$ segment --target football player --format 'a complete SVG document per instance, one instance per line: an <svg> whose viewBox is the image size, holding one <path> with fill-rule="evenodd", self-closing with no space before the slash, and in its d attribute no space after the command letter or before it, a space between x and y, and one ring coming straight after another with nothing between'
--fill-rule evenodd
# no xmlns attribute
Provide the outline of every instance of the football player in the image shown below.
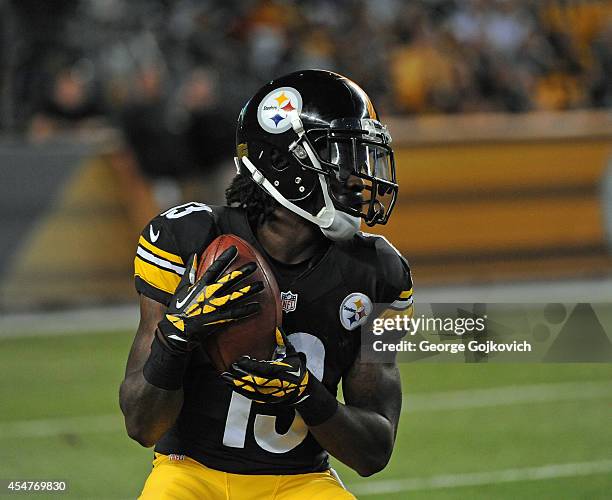
<svg viewBox="0 0 612 500"><path fill-rule="evenodd" d="M366 93L354 82L330 71L308 70L290 74L265 84L247 103L238 118L236 176L226 193L228 206L213 207L194 202L175 207L154 218L140 236L135 262L135 283L140 296L140 322L129 357L119 396L128 434L145 447L156 446L153 467L140 497L146 499L354 499L331 470L327 456L332 455L366 477L385 468L393 449L401 407L400 377L395 363L363 363L360 357L360 329L378 302L402 311L412 307L412 280L407 262L384 238L358 231L362 222L370 226L388 222L398 191L390 136ZM257 294L263 286L249 277L256 266L250 263L228 274L223 271L236 255L235 247L230 247L196 280L197 255L219 234L235 234L258 249L271 266L280 287L283 305L283 331L276 331L279 357L274 361L242 357L221 377L214 369L202 347L202 339L231 322L258 313ZM336 399L338 384L342 383L344 403Z"/></svg>

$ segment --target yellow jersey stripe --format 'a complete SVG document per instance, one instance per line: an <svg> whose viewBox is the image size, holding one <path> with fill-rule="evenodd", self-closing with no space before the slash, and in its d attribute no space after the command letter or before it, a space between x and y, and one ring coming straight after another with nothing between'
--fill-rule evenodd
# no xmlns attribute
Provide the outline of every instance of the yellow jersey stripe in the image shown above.
<svg viewBox="0 0 612 500"><path fill-rule="evenodd" d="M137 256L134 261L135 271L134 275L139 277L150 285L169 294L173 294L180 281L180 276L172 272L161 269L145 261Z"/></svg>
<svg viewBox="0 0 612 500"><path fill-rule="evenodd" d="M390 308L384 310L377 318L386 319L390 318L403 317L412 318L414 315L414 305L412 304L406 308L401 310Z"/></svg>
<svg viewBox="0 0 612 500"><path fill-rule="evenodd" d="M145 239L143 236L140 236L139 243L141 245L146 249L153 253L170 261L176 263L181 264L185 264L180 256L170 253L156 247Z"/></svg>
<svg viewBox="0 0 612 500"><path fill-rule="evenodd" d="M413 293L413 289L411 288L410 290L402 291L399 296L400 299L405 299L409 298L412 294Z"/></svg>
<svg viewBox="0 0 612 500"><path fill-rule="evenodd" d="M160 257L159 257L140 246L139 245L135 255L146 261L163 269L172 271L176 273L181 276L185 273L185 267L180 266Z"/></svg>

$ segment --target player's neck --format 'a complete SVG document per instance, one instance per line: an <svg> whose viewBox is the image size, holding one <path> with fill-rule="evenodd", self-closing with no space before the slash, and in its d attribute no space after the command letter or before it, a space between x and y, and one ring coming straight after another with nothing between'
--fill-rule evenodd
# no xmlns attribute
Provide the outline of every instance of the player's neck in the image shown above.
<svg viewBox="0 0 612 500"><path fill-rule="evenodd" d="M309 259L321 250L322 246L327 246L329 242L315 225L309 223L300 217L285 209L277 209L274 216L255 229L257 239L271 257L280 262L288 264L296 264Z"/></svg>

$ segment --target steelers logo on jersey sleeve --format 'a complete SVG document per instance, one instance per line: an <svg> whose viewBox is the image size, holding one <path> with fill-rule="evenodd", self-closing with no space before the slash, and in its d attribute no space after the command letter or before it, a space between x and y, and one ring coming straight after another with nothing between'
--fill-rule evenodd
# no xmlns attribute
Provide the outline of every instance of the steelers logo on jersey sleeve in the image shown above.
<svg viewBox="0 0 612 500"><path fill-rule="evenodd" d="M372 311L372 302L364 293L354 292L349 295L342 301L339 312L341 324L348 330L353 330L364 324L367 320L367 318Z"/></svg>

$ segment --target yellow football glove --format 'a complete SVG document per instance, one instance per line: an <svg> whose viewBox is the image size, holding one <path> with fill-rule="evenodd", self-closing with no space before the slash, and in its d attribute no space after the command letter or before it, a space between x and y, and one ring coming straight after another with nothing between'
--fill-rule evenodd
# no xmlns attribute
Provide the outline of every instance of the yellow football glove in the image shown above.
<svg viewBox="0 0 612 500"><path fill-rule="evenodd" d="M174 294L164 319L159 322L158 329L169 347L182 351L194 349L201 339L217 330L221 324L242 319L260 311L259 303L252 301L245 303L246 300L263 289L263 283L259 281L245 284L244 280L256 270L256 264L252 261L235 270L223 274L225 270L237 256L237 247L231 246L220 255L196 282L195 278L197 270L197 256L193 255L186 266L186 270Z"/></svg>
<svg viewBox="0 0 612 500"><path fill-rule="evenodd" d="M223 379L237 392L259 403L275 403L296 404L305 394L309 381L312 376L306 368L306 358L304 354L297 352L289 342L283 332L277 327L276 334L277 348L275 352L275 360L269 361L252 359L248 356L243 356L231 366L230 370L222 374Z"/></svg>

